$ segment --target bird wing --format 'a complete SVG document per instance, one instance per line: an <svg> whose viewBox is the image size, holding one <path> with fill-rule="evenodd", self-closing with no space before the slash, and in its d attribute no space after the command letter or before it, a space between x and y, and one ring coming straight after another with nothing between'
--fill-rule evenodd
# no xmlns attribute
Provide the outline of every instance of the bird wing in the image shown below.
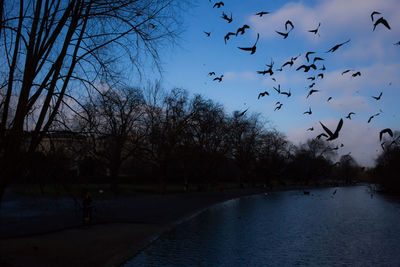
<svg viewBox="0 0 400 267"><path fill-rule="evenodd" d="M386 20L382 17L380 18L375 22L374 27L374 29L375 31L375 27L379 24L381 23L382 24L388 28L390 30L391 28L388 23L387 20Z"/></svg>
<svg viewBox="0 0 400 267"><path fill-rule="evenodd" d="M343 75L349 72L350 71L352 70L348 69L344 71L343 70L342 75Z"/></svg>
<svg viewBox="0 0 400 267"><path fill-rule="evenodd" d="M338 134L341 129L343 125L343 119L340 119L340 120L336 129L335 134L336 136Z"/></svg>
<svg viewBox="0 0 400 267"><path fill-rule="evenodd" d="M287 36L287 33L283 33L278 31L275 32L283 36Z"/></svg>
<svg viewBox="0 0 400 267"><path fill-rule="evenodd" d="M373 21L374 20L373 17L375 14L382 14L379 12L375 11L371 13L371 20Z"/></svg>
<svg viewBox="0 0 400 267"><path fill-rule="evenodd" d="M293 30L294 26L293 23L289 20L287 20L285 24L285 28L287 31L287 25L290 25L292 28Z"/></svg>
<svg viewBox="0 0 400 267"><path fill-rule="evenodd" d="M255 47L259 39L259 33L257 33L257 38L255 43L254 45Z"/></svg>
<svg viewBox="0 0 400 267"><path fill-rule="evenodd" d="M252 51L252 47L237 47L240 49L246 51Z"/></svg>
<svg viewBox="0 0 400 267"><path fill-rule="evenodd" d="M309 57L308 57L310 53L313 53L311 52L307 52L305 57L306 57L308 63L309 61Z"/></svg>
<svg viewBox="0 0 400 267"><path fill-rule="evenodd" d="M303 68L306 69L306 65L302 65L300 66L295 70L297 71Z"/></svg>
<svg viewBox="0 0 400 267"><path fill-rule="evenodd" d="M320 122L320 123L322 127L329 136L333 136L333 133L325 126Z"/></svg>
<svg viewBox="0 0 400 267"><path fill-rule="evenodd" d="M384 133L388 133L391 137L393 137L393 133L391 129L389 128L385 128L387 129L383 129L380 133L380 142L382 138L382 136Z"/></svg>

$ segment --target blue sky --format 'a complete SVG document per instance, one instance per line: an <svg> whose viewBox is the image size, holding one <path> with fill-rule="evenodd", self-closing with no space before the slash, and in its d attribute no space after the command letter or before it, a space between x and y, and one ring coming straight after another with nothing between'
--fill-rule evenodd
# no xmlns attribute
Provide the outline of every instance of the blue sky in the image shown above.
<svg viewBox="0 0 400 267"><path fill-rule="evenodd" d="M194 94L199 93L224 105L228 112L249 108L249 112L258 112L274 126L296 144L314 137L323 131L318 121L334 129L341 117L345 120L339 139L333 145L344 143L338 154L351 153L361 164L371 166L377 155L381 150L378 136L381 129L389 127L393 130L399 130L400 102L400 46L393 45L400 40L400 1L390 0L332 0L310 1L259 1L225 0L222 8L213 8L215 1L202 0L193 4L184 16L184 31L178 43L173 49L168 48L162 56L164 73L162 81L164 88L182 87ZM326 71L312 70L307 73L294 70L300 65L306 63L305 54L309 50L317 53L309 57L317 56L326 59L316 63L318 68L326 65ZM273 76L256 74L258 70L263 70L272 58L275 63L274 69L278 69L285 62L300 54L292 67L285 67L282 72L276 71ZM374 18L384 17L393 29L389 30L379 24L374 32L370 15L375 10L382 13ZM324 73L324 79L316 79L314 88L321 91L306 98L311 82L306 78L320 73ZM227 32L234 32L245 24L251 26L244 35L234 36L224 44L224 37ZM286 40L274 31L284 31L284 25L287 20L291 20L295 26ZM260 36L255 55L237 48L253 46L258 32ZM290 90L293 95L289 98L278 94L272 89L279 84L284 92ZM324 53L335 45L350 39L352 40L333 53ZM225 77L221 83L216 82L207 74L212 71ZM233 16L233 22L229 23L221 18L222 12ZM316 28L320 21L319 36L307 31ZM276 101L284 103L280 111L274 111ZM257 100L258 93L267 91L271 94ZM261 11L267 11L272 13L260 17L253 15ZM371 123L367 123L369 116L379 112L381 114L374 118ZM313 111L313 115L302 115L310 106ZM345 118L349 112L356 112L351 121ZM371 96L377 96L383 91L382 99L377 101ZM351 74L360 70L361 76L352 78ZM340 74L347 69L355 70L344 75ZM202 31L212 32L208 38ZM333 97L330 103L326 101L329 96ZM305 131L313 126L315 131Z"/></svg>

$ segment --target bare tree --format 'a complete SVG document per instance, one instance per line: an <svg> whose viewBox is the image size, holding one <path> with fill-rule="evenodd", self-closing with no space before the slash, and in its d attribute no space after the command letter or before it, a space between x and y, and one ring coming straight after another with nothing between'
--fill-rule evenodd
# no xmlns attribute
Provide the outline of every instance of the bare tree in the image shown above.
<svg viewBox="0 0 400 267"><path fill-rule="evenodd" d="M134 155L140 148L144 136L141 125L141 120L144 113L144 100L141 89L135 88L124 87L115 89L111 88L107 89L104 93L98 95L93 99L84 104L84 108L76 118L78 124L75 131L81 132L86 135L88 147L87 156L97 161L108 170L111 177L116 178L119 174L121 165Z"/></svg>
<svg viewBox="0 0 400 267"><path fill-rule="evenodd" d="M227 117L222 106L209 99L208 100L199 95L195 95L191 102L190 108L193 116L189 123L190 127L187 127L186 135L188 139L187 145L189 149L186 156L191 159L193 163L192 166L195 165L199 168L196 169L197 175L202 177L203 182L209 184L213 178L217 178L218 171L222 166L223 160L226 156L229 150L229 146L227 140L229 134L227 121Z"/></svg>
<svg viewBox="0 0 400 267"><path fill-rule="evenodd" d="M264 126L260 118L260 114L252 114L251 116L235 111L229 121L229 128L230 134L228 138L231 148L231 156L241 171L240 179L239 183L241 184L245 179L254 181L251 171L255 168L255 161L257 154L257 152L261 144L259 138L262 134L264 130Z"/></svg>
<svg viewBox="0 0 400 267"><path fill-rule="evenodd" d="M194 114L189 109L188 95L187 91L180 89L174 89L166 95L160 99L157 95L159 92L159 84L156 84L152 91L155 95L146 98L151 101L147 103L145 121L147 132L147 140L146 145L147 149L146 157L158 169L159 183L159 192L164 194L166 186L166 181L171 163L174 155L179 147L183 145L184 134Z"/></svg>
<svg viewBox="0 0 400 267"><path fill-rule="evenodd" d="M167 41L173 41L179 31L177 16L181 0L48 0L26 1L2 0L0 4L1 23L0 34L0 57L2 63L0 67L0 116L0 155L1 159L0 174L0 200L4 189L18 174L18 170L23 169L23 163L36 148L40 141L52 124L62 105L77 101L76 94L90 95L90 89L84 94L83 90L96 87L99 81L111 78L119 74L119 70L126 68L128 63L140 70L141 59L151 57L155 63L159 62L158 48ZM29 140L23 137L26 131L30 131ZM34 116L30 116L35 109Z"/></svg>

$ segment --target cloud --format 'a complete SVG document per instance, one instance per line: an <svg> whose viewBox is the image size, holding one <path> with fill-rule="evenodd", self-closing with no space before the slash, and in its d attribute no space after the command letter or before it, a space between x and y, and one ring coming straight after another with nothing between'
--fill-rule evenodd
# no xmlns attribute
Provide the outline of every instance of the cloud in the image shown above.
<svg viewBox="0 0 400 267"><path fill-rule="evenodd" d="M256 81L259 79L254 71L245 71L239 72L229 71L224 73L224 79L227 81Z"/></svg>
<svg viewBox="0 0 400 267"><path fill-rule="evenodd" d="M399 28L400 24L400 2L395 0L354 0L350 1L346 0L325 0L323 1L317 1L314 6L307 5L303 2L296 3L292 2L287 3L283 7L268 15L261 18L257 16L250 16L248 19L252 27L258 32L262 33L261 37L268 39L278 37L274 30L284 31L284 25L285 21L290 19L295 25L295 29L291 34L296 36L305 37L309 41L315 43L320 43L325 40L329 41L336 40L338 36L343 36L344 31L353 38L356 35L361 35L372 32L373 25L370 16L371 12L375 10L379 10L389 22L393 29ZM319 22L321 22L320 33L324 38L318 38L313 34L307 31L316 28ZM381 35L384 31L377 29L373 34Z"/></svg>
<svg viewBox="0 0 400 267"><path fill-rule="evenodd" d="M369 107L368 102L366 98L362 96L343 96L334 98L330 101L331 105L330 106L334 109L338 111L342 111L347 112L351 111L354 112L359 111L368 110Z"/></svg>

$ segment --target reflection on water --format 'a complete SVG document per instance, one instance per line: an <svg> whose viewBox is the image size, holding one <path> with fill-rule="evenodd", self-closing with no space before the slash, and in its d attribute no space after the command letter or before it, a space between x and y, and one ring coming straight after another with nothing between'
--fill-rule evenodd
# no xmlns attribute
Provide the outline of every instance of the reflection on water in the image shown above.
<svg viewBox="0 0 400 267"><path fill-rule="evenodd" d="M313 190L309 196L304 195L302 191L288 191L241 198L214 206L193 219L168 232L126 264L126 266L295 266L400 266L400 203L377 195L372 198L365 186L338 188L337 193L332 195L334 188Z"/></svg>

